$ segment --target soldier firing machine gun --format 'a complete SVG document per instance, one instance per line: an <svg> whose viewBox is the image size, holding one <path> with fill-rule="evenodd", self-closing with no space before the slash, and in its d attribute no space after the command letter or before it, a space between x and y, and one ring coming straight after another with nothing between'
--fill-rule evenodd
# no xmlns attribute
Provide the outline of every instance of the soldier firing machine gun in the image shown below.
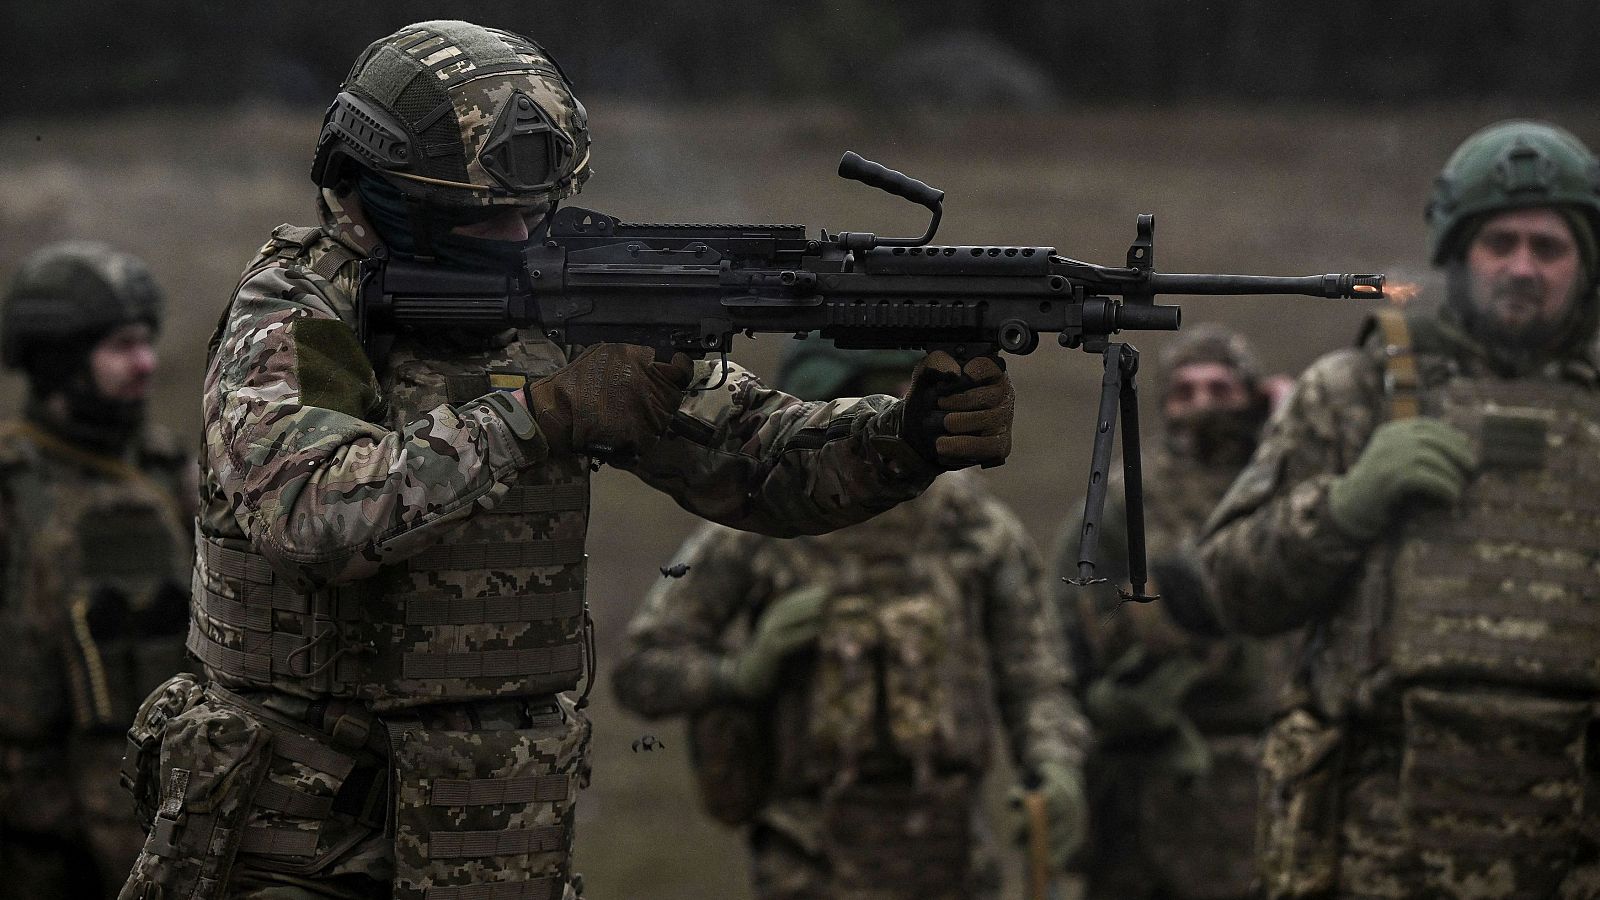
<svg viewBox="0 0 1600 900"><path fill-rule="evenodd" d="M624 342L655 347L658 355L727 356L735 334L819 332L842 348L946 350L959 359L1001 351L1022 355L1037 349L1040 333L1056 332L1060 345L1103 355L1104 371L1075 584L1092 584L1108 475L1115 426L1121 413L1130 568L1128 599L1147 600L1140 450L1135 378L1140 354L1130 344L1110 340L1120 330L1176 330L1180 323L1180 307L1154 303L1157 295L1299 294L1325 298L1384 297L1385 275L1328 274L1298 277L1159 273L1153 270L1153 215L1141 215L1123 267L1099 266L1058 255L1052 247L930 245L942 216L943 191L846 151L838 174L922 205L933 214L924 236L892 239L858 231L807 236L804 225L633 224L581 207L561 207L530 244L524 268L504 274L453 270L406 261L377 259L367 262L359 307L363 342L372 348L399 330L539 328L558 345Z"/></svg>

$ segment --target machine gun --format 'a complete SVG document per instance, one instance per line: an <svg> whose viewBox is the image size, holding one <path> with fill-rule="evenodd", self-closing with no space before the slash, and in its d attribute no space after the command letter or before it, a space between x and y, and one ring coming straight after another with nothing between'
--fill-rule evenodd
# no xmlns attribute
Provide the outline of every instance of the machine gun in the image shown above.
<svg viewBox="0 0 1600 900"><path fill-rule="evenodd" d="M1176 330L1180 323L1180 307L1155 303L1157 295L1297 294L1328 298L1383 297L1384 275L1329 274L1298 277L1159 273L1154 270L1153 215L1140 215L1124 267L1101 266L1061 256L1050 246L933 246L945 192L846 151L838 174L925 206L932 216L925 235L896 239L858 231L808 236L803 225L632 224L586 208L560 207L530 244L522 268L502 273L458 270L400 260L368 260L358 305L363 343L408 330L537 328L555 344L622 342L650 346L664 359L679 351L697 357L728 354L735 334L819 332L841 348L946 350L959 359L1003 351L1023 355L1036 349L1041 333L1055 333L1061 345L1103 355L1105 367L1076 583L1092 583L1114 431L1121 412L1130 560L1130 599L1147 600L1136 388L1138 351L1110 337L1123 330Z"/></svg>

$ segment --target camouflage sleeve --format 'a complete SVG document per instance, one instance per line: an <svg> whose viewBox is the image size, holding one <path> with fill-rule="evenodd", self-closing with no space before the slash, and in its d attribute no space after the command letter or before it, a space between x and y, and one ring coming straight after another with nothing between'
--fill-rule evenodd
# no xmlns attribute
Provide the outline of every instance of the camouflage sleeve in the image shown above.
<svg viewBox="0 0 1600 900"><path fill-rule="evenodd" d="M1224 629L1266 635L1291 629L1316 618L1336 597L1340 586L1361 561L1365 547L1339 530L1327 515L1327 489L1334 478L1348 470L1371 435L1382 407L1381 369L1368 354L1352 348L1323 357L1300 377L1289 400L1269 423L1255 455L1227 493L1202 532L1198 558L1208 581L1209 610Z"/></svg>
<svg viewBox="0 0 1600 900"><path fill-rule="evenodd" d="M1060 620L1041 583L1041 565L1037 548L1014 517L996 502L988 500L977 540L991 549L992 561L987 580L987 633L996 676L996 700L1016 765L1027 771L1036 771L1045 761L1074 766L1081 766L1090 731L1072 693L1074 680L1068 665Z"/></svg>
<svg viewBox="0 0 1600 900"><path fill-rule="evenodd" d="M354 580L427 547L477 505L500 497L514 472L543 456L545 446L526 410L506 396L490 395L453 408L443 404L395 431L374 422L379 410L376 378L349 324L340 318L326 282L298 269L270 266L242 284L220 329L207 377L205 403L207 464L238 521L256 546L283 573L313 584Z"/></svg>
<svg viewBox="0 0 1600 900"><path fill-rule="evenodd" d="M862 521L920 493L937 473L898 437L904 404L886 395L807 403L763 385L752 373L729 363L724 379L717 361L697 363L695 385L675 416L665 438L634 466L641 479L666 493L691 512L731 527L781 537L822 533Z"/></svg>
<svg viewBox="0 0 1600 900"><path fill-rule="evenodd" d="M682 578L664 578L656 583L627 629L623 657L612 673L612 685L621 705L649 718L693 712L728 697L718 671L723 656L722 635L746 605L751 592L750 557L753 547L752 536L709 523L701 526L679 550L672 561L689 566Z"/></svg>

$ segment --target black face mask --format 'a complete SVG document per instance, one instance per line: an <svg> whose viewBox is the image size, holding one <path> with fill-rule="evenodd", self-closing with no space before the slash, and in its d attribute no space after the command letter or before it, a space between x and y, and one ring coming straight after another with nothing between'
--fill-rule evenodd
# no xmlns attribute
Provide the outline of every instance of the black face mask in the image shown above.
<svg viewBox="0 0 1600 900"><path fill-rule="evenodd" d="M461 214L430 206L426 211L427 242L438 264L462 269L510 269L522 265L527 244L519 241L500 241L459 235L452 230L456 227L482 220L484 213L475 210ZM356 180L357 192L367 216L390 252L399 257L415 259L418 243L415 237L411 203L400 190L380 176L364 171ZM504 208L493 208L489 214L500 213Z"/></svg>
<svg viewBox="0 0 1600 900"><path fill-rule="evenodd" d="M27 418L66 440L90 450L111 455L120 455L142 429L146 421L147 401L114 400L101 396L87 370L86 354L77 369L62 382L35 376L25 412ZM58 392L66 399L64 413L48 403L48 395L40 392L40 386L49 386L51 394Z"/></svg>
<svg viewBox="0 0 1600 900"><path fill-rule="evenodd" d="M1239 410L1207 410L1176 418L1167 419L1164 424L1166 443L1170 452L1179 457L1193 459L1205 465L1243 465L1254 453L1269 412L1267 397L1258 394L1250 406Z"/></svg>

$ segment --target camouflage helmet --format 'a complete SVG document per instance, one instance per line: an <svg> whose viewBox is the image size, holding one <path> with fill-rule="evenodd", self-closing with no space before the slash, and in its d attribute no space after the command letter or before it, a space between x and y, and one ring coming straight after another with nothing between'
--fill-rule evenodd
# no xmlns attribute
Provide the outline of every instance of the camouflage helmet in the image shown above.
<svg viewBox="0 0 1600 900"><path fill-rule="evenodd" d="M159 329L163 297L145 264L135 257L94 241L67 241L42 248L25 259L16 274L0 308L0 361L8 368L29 368L37 351L58 349L67 344L86 344L118 326L140 322Z"/></svg>
<svg viewBox="0 0 1600 900"><path fill-rule="evenodd" d="M357 59L325 117L311 171L315 183L330 188L348 177L351 164L380 172L406 196L435 207L465 209L559 201L578 192L590 173L587 114L557 62L538 44L516 34L459 21L430 21L410 25L369 45Z"/></svg>
<svg viewBox="0 0 1600 900"><path fill-rule="evenodd" d="M1217 363L1230 368L1249 386L1253 387L1261 377L1260 365L1250 344L1242 334L1219 323L1206 322L1193 326L1185 325L1172 342L1163 349L1158 358L1161 388L1164 393L1174 373L1184 366L1202 363Z"/></svg>
<svg viewBox="0 0 1600 900"><path fill-rule="evenodd" d="M1484 214L1503 210L1539 206L1567 207L1586 219L1593 233L1600 233L1600 162L1578 138L1561 128L1535 121L1513 120L1492 124L1467 138L1452 155L1437 179L1425 214L1430 230L1430 257L1435 265L1442 265L1465 249L1475 224Z"/></svg>
<svg viewBox="0 0 1600 900"><path fill-rule="evenodd" d="M851 350L838 348L832 341L813 333L788 345L782 355L775 384L778 389L804 400L829 400L837 398L845 387L857 378L876 373L900 373L908 376L924 355L918 350Z"/></svg>

